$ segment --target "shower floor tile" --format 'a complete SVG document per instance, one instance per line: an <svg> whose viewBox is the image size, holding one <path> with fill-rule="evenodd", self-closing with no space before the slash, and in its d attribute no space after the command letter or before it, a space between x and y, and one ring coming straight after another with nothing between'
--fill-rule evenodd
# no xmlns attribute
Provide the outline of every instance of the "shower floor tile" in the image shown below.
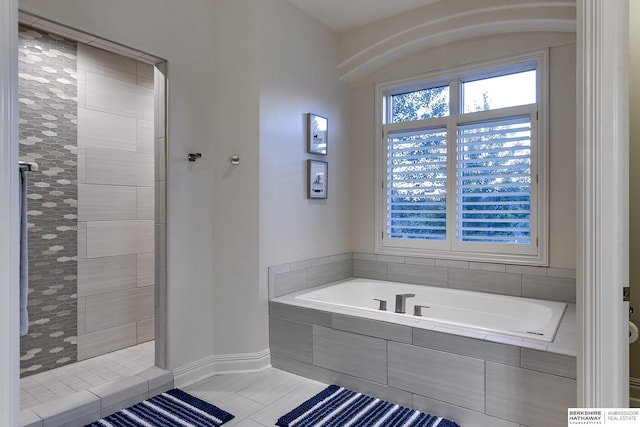
<svg viewBox="0 0 640 427"><path fill-rule="evenodd" d="M49 402L115 379L132 375L142 371L154 365L155 351L154 340L145 343L68 365L21 379L21 409L27 409L40 404Z"/></svg>

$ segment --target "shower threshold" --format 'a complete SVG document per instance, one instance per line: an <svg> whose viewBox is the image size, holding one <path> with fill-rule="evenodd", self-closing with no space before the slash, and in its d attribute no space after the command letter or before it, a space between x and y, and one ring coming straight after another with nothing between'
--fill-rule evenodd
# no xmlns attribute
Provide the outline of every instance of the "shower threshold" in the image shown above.
<svg viewBox="0 0 640 427"><path fill-rule="evenodd" d="M21 409L23 410L69 396L79 391L85 390L115 380L131 376L153 366L154 362L155 347L154 340L92 358L26 377L21 379Z"/></svg>

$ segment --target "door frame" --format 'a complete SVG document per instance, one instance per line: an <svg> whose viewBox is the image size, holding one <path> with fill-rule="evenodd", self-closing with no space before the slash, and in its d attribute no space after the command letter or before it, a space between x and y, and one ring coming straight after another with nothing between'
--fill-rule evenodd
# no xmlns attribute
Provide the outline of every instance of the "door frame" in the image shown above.
<svg viewBox="0 0 640 427"><path fill-rule="evenodd" d="M628 302L622 301L622 288L629 285L628 264L629 239L628 226L629 217L628 208L629 197L628 158L629 134L628 51L629 43L628 0L578 0L577 5L577 109L576 113L577 145L577 316L578 335L577 356L577 403L579 407L629 407L629 381Z"/></svg>
<svg viewBox="0 0 640 427"><path fill-rule="evenodd" d="M0 425L9 426L19 425L19 400L20 396L19 363L19 247L18 170L18 79L17 65L18 53L18 0L0 0L0 344Z"/></svg>

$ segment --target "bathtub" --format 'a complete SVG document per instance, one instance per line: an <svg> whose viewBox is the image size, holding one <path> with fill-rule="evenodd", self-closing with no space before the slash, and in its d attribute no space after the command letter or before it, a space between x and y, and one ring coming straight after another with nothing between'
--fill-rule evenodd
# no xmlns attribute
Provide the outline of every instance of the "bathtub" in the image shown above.
<svg viewBox="0 0 640 427"><path fill-rule="evenodd" d="M445 327L462 328L480 333L505 335L549 342L553 341L560 322L567 307L566 303L461 290L356 278L323 287L296 293L276 299L287 303L311 308L406 325L426 329ZM416 295L406 299L405 314L395 313L396 294L408 294ZM414 309L416 305L424 306L420 317L414 315ZM378 300L387 301L387 311L379 310L380 304Z"/></svg>

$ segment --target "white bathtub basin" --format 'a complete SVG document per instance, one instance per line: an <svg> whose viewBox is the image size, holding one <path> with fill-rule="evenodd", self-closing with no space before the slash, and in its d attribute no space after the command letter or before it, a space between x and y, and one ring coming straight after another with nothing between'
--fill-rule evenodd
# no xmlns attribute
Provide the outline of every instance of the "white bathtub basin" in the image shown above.
<svg viewBox="0 0 640 427"><path fill-rule="evenodd" d="M334 311L373 319L419 327L432 328L436 325L460 327L481 332L500 334L549 342L553 340L566 307L566 303L453 289L388 282L359 278L305 292L294 294L287 299L293 303L328 311ZM406 314L394 314L396 294L416 294L406 300ZM422 309L422 317L413 316L415 305L429 306ZM387 300L387 311L379 311L379 303L376 299Z"/></svg>

